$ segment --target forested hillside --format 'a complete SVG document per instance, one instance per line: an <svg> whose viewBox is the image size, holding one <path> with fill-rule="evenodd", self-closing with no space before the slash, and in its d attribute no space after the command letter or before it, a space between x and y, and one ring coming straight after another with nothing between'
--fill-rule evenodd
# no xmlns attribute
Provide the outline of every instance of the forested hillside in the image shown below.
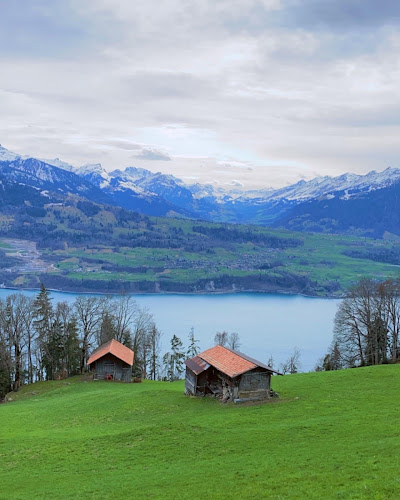
<svg viewBox="0 0 400 500"><path fill-rule="evenodd" d="M0 285L21 287L38 287L42 281L47 287L74 291L137 292L233 292L246 290L301 293L313 295L339 295L355 280L362 276L373 276L382 279L397 277L397 265L398 246L396 242L350 237L308 235L253 226L221 224L168 218L154 218L109 205L98 204L73 194L43 191L4 180L0 198L0 246L5 257L0 264Z"/></svg>
<svg viewBox="0 0 400 500"><path fill-rule="evenodd" d="M3 163L0 175L0 247L3 257L0 261L0 286L38 288L43 281L47 287L73 291L130 292L169 292L202 293L248 291L297 293L327 296L342 295L350 284L362 276L374 277L380 280L397 277L400 245L395 239L379 240L346 236L303 234L285 230L246 225L215 223L198 220L151 217L103 202L107 195L87 181L80 182L78 175L34 160L19 161L15 171Z"/></svg>

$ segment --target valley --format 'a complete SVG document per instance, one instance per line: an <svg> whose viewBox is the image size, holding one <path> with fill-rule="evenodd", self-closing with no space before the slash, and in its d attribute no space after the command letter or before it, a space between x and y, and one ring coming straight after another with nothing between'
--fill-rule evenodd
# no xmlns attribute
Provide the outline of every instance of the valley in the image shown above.
<svg viewBox="0 0 400 500"><path fill-rule="evenodd" d="M207 224L195 225L190 221L151 219L151 230L146 227L149 221L142 220L133 224L130 229L118 227L108 228L108 236L100 236L86 244L77 245L81 233L72 231L60 240L56 229L52 240L53 248L40 240L39 250L33 251L36 243L14 239L1 239L8 247L7 254L20 259L12 267L0 270L0 280L8 287L36 288L44 281L49 288L71 291L125 292L136 293L204 293L252 291L274 293L299 293L312 296L341 297L351 284L364 275L383 280L399 276L399 265L389 262L379 262L380 251L396 260L396 254L392 255L396 243L365 238L324 235L308 235L282 230ZM205 229L216 231L211 237ZM379 255L377 261L367 257ZM24 254L18 253L23 248L28 249ZM173 234L175 243L169 246ZM134 226L136 233L131 233Z"/></svg>
<svg viewBox="0 0 400 500"><path fill-rule="evenodd" d="M336 178L319 178L277 190L264 190L244 192L216 190L211 186L185 185L175 177L134 167L107 173L98 165L87 165L77 169L63 162L20 157L0 146L0 283L7 287L38 288L43 281L48 288L72 291L118 293L232 293L241 292L288 293L327 297L342 297L353 283L363 276L381 280L399 277L400 251L399 188L400 170L390 169L361 176L347 174Z"/></svg>

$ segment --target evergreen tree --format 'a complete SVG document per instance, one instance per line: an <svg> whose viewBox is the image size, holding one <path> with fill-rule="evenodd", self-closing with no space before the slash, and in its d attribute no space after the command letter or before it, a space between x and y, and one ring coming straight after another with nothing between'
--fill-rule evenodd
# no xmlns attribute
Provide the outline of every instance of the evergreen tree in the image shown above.
<svg viewBox="0 0 400 500"><path fill-rule="evenodd" d="M194 327L192 327L189 334L189 346L187 352L187 358L191 358L195 356L199 353L200 349L198 345L199 341L200 340L195 339L194 331Z"/></svg>
<svg viewBox="0 0 400 500"><path fill-rule="evenodd" d="M167 352L164 356L163 359L166 375L167 380L172 382L172 381L180 379L181 375L184 370L184 366L185 354L182 341L174 334L170 342L171 342L171 352Z"/></svg>
<svg viewBox="0 0 400 500"><path fill-rule="evenodd" d="M42 282L40 291L33 304L34 312L34 327L37 333L38 349L39 358L38 361L38 379L42 381L45 375L48 380L48 374L46 371L46 367L52 371L52 365L51 354L47 348L51 344L50 340L52 335L52 325L54 314L53 308L51 302L50 294ZM51 345L50 350L51 351L53 346Z"/></svg>
<svg viewBox="0 0 400 500"><path fill-rule="evenodd" d="M152 380L156 380L158 374L159 366L159 358L160 342L161 334L154 323L153 324L148 334L149 356L149 363L150 377Z"/></svg>
<svg viewBox="0 0 400 500"><path fill-rule="evenodd" d="M169 382L173 382L174 380L174 360L171 354L171 353L168 352L164 354L163 358L163 362L165 370L166 378Z"/></svg>
<svg viewBox="0 0 400 500"><path fill-rule="evenodd" d="M331 349L323 359L322 368L325 372L326 371L338 370L344 367L342 362L341 355L338 342L336 340L332 345Z"/></svg>
<svg viewBox="0 0 400 500"><path fill-rule="evenodd" d="M179 379L184 370L184 362L185 358L184 347L182 341L175 334L171 340L171 346L172 356L174 360L174 378Z"/></svg>
<svg viewBox="0 0 400 500"><path fill-rule="evenodd" d="M99 339L99 346L113 339L116 339L117 335L116 329L114 323L114 319L112 315L107 311L103 314L103 318L100 326Z"/></svg>

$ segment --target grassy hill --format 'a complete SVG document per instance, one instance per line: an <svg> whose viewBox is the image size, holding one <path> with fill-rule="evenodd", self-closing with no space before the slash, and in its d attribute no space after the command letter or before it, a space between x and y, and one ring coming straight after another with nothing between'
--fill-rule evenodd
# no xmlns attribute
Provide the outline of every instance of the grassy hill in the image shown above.
<svg viewBox="0 0 400 500"><path fill-rule="evenodd" d="M269 498L274 499L384 499L400 497L398 404L400 381L400 364L332 372L301 374L273 378L273 386L281 395L280 400L271 403L243 406L230 404L224 405L212 399L189 398L183 395L183 383L145 382L141 384L123 384L85 381L78 377L66 381L41 383L25 387L12 397L16 401L0 406L0 499L144 498L237 499Z"/></svg>

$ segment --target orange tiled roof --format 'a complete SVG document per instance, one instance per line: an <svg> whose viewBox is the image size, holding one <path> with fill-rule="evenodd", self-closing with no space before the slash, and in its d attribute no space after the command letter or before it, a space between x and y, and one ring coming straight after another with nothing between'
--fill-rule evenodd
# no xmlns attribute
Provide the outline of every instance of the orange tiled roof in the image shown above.
<svg viewBox="0 0 400 500"><path fill-rule="evenodd" d="M88 365L89 365L97 360L107 354L111 354L123 361L132 367L134 357L134 353L133 351L116 340L113 339L108 342L102 345L93 352L88 361Z"/></svg>
<svg viewBox="0 0 400 500"><path fill-rule="evenodd" d="M197 355L205 361L230 377L233 378L255 368L259 365L252 362L229 349L220 345L217 345Z"/></svg>

